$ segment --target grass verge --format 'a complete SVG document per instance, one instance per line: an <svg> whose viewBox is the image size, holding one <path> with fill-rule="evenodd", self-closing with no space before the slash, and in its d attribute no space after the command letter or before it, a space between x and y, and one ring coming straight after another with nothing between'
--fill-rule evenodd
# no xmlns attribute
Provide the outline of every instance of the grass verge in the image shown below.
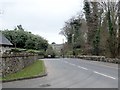
<svg viewBox="0 0 120 90"><path fill-rule="evenodd" d="M30 65L27 67L16 73L8 75L1 80L5 81L8 80L12 80L22 78L27 78L36 76L45 74L45 66L43 61L42 60L38 60L35 62L31 65Z"/></svg>

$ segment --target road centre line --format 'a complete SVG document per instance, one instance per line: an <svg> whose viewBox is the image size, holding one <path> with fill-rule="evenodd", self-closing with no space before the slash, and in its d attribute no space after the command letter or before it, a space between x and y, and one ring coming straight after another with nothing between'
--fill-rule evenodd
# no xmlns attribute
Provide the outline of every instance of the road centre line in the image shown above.
<svg viewBox="0 0 120 90"><path fill-rule="evenodd" d="M118 66L118 68L111 66L101 64L97 64L100 63L100 61L92 62L94 61L88 62L89 60L80 59L76 59L79 61L79 60L85 63L96 65L102 66L115 69L120 69ZM97 62L98 62L99 63L97 63ZM106 63L106 62L105 61L105 63Z"/></svg>
<svg viewBox="0 0 120 90"><path fill-rule="evenodd" d="M66 61L64 61L64 62L69 64L73 66L77 66L77 65L70 63Z"/></svg>
<svg viewBox="0 0 120 90"><path fill-rule="evenodd" d="M67 63L69 62L65 61L63 62Z"/></svg>
<svg viewBox="0 0 120 90"><path fill-rule="evenodd" d="M93 71L94 73L107 77L113 79L117 79L113 77L99 72L95 71ZM89 70L87 68L75 65L76 64L69 63L70 65L77 66L77 67L85 70ZM68 63L68 62L67 61L67 63Z"/></svg>
<svg viewBox="0 0 120 90"><path fill-rule="evenodd" d="M77 65L70 63L69 62L70 65L75 66Z"/></svg>
<svg viewBox="0 0 120 90"><path fill-rule="evenodd" d="M76 67L81 68L85 70L89 70L87 68L75 65L75 64L70 63L66 61L64 61L64 62L69 64L73 66L78 66Z"/></svg>
<svg viewBox="0 0 120 90"><path fill-rule="evenodd" d="M96 71L92 71L95 73L106 77L113 79L117 79L113 77L102 73Z"/></svg>
<svg viewBox="0 0 120 90"><path fill-rule="evenodd" d="M68 63L66 61L63 62Z"/></svg>
<svg viewBox="0 0 120 90"><path fill-rule="evenodd" d="M96 65L103 66L110 68L116 69L120 69L120 68L118 68L111 66L100 64L99 65L100 61L92 62L94 61L88 62L87 61L87 60L85 61L81 59L80 59L82 62L92 64ZM103 63L108 63L106 62L105 62ZM88 61L89 61L90 60L88 60ZM98 63L97 64L97 62L98 62Z"/></svg>
<svg viewBox="0 0 120 90"><path fill-rule="evenodd" d="M94 73L107 77L115 80L116 78L102 73L95 71L93 71ZM69 64L73 66L77 66L77 67L85 70L89 70L87 68L75 65L75 64L70 63L66 61L64 61L64 62Z"/></svg>
<svg viewBox="0 0 120 90"><path fill-rule="evenodd" d="M89 70L88 69L84 67L78 66L78 68L81 68L85 70Z"/></svg>

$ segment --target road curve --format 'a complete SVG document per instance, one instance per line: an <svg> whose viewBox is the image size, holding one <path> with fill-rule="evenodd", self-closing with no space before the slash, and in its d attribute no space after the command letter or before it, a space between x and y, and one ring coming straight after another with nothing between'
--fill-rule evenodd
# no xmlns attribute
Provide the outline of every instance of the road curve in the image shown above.
<svg viewBox="0 0 120 90"><path fill-rule="evenodd" d="M45 63L47 69L48 75L48 76L41 78L31 79L27 80L17 81L5 83L2 84L3 88L118 88L118 65L116 64L102 62L92 61L78 59L64 58L60 58L56 59L43 59Z"/></svg>

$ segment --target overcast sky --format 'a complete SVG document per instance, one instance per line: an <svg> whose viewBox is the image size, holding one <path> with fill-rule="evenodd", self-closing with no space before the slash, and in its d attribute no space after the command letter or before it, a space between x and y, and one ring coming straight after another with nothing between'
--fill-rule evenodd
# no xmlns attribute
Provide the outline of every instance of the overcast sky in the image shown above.
<svg viewBox="0 0 120 90"><path fill-rule="evenodd" d="M49 41L49 43L54 42L58 43L59 44L63 42L63 40L64 36L60 35L59 36L60 29L64 26L64 22L81 11L83 7L83 0L0 0L0 13L1 11L0 18L0 29L14 29L15 26L21 24L25 30L30 31L35 34L37 34L43 37Z"/></svg>

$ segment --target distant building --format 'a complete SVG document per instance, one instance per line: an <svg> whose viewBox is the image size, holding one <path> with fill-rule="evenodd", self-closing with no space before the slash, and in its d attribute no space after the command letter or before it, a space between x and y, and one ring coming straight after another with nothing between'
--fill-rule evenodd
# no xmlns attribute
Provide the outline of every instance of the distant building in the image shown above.
<svg viewBox="0 0 120 90"><path fill-rule="evenodd" d="M51 44L51 45L53 49L56 53L61 53L61 49L63 48L63 44Z"/></svg>
<svg viewBox="0 0 120 90"><path fill-rule="evenodd" d="M0 53L3 53L8 50L11 50L11 48L13 45L4 35L0 33Z"/></svg>

